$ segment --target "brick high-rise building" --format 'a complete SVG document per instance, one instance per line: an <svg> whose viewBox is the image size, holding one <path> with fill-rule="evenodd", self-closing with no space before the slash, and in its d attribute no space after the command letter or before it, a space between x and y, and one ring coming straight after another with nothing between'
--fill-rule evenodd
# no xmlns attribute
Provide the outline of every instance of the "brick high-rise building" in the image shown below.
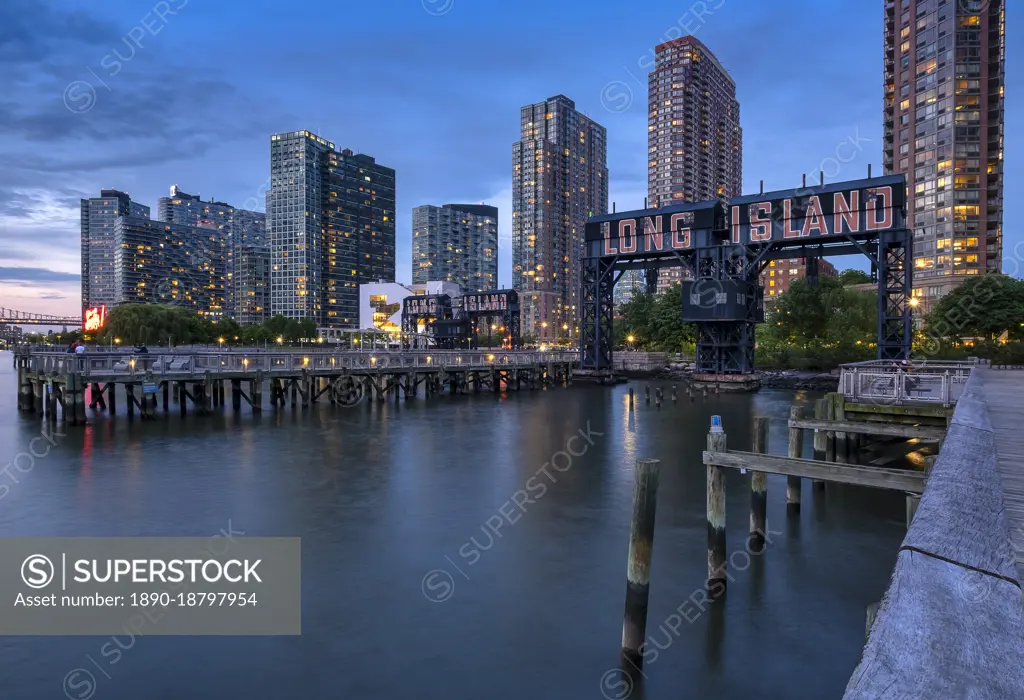
<svg viewBox="0 0 1024 700"><path fill-rule="evenodd" d="M886 174L905 173L908 184L908 220L914 228L913 294L922 313L935 301L971 275L1000 272L1002 254L1005 0L885 0L884 83L884 165Z"/></svg>
<svg viewBox="0 0 1024 700"><path fill-rule="evenodd" d="M727 197L740 196L742 186L742 134L735 82L717 59L704 44L691 35L658 45L655 49L655 65L649 76L649 110L648 133L649 158L648 181L648 206L655 208L679 203L712 200L721 194ZM681 267L660 270L658 287L662 289L681 280Z"/></svg>
<svg viewBox="0 0 1024 700"><path fill-rule="evenodd" d="M573 101L561 94L521 109L521 140L513 144L513 217L512 221L513 287L519 292L522 318L522 333L543 340L578 338L580 273L584 251L584 226L587 218L608 213L607 133L605 128L577 110Z"/></svg>
<svg viewBox="0 0 1024 700"><path fill-rule="evenodd" d="M807 262L805 258L772 260L760 276L760 283L764 288L765 300L766 304L773 302L775 298L789 290L791 283L795 280L806 278ZM838 272L832 264L823 258L818 259L818 273L820 277L838 277Z"/></svg>

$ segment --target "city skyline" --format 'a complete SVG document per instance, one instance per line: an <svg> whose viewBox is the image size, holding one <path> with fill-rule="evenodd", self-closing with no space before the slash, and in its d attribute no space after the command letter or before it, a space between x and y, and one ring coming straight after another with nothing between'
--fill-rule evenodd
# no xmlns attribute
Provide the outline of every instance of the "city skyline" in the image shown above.
<svg viewBox="0 0 1024 700"><path fill-rule="evenodd" d="M9 305L28 310L77 314L80 279L78 201L105 188L118 188L156 211L157 198L175 181L189 192L211 193L237 207L263 210L269 172L266 145L269 134L298 129L317 131L354 150L369 153L398 172L397 280L411 280L411 208L430 201L484 201L500 209L499 288L511 285L511 184L508 177L508 143L516 139L519 107L563 93L608 130L609 199L621 210L641 207L646 191L646 80L657 44L691 32L714 52L736 82L743 111L745 192L793 187L823 168L829 181L862 177L870 163L882 173L881 56L876 40L883 27L883 3L837 2L824 9L812 2L793 4L784 15L746 0L704 3L701 17L687 5L653 1L641 16L623 19L617 5L588 2L579 29L597 36L615 26L616 42L593 42L563 56L510 60L514 46L540 30L515 23L520 13L456 2L442 15L432 15L419 2L386 16L376 8L324 9L323 14L349 19L354 31L370 32L383 21L402 43L400 55L384 57L383 77L361 77L369 59L355 58L343 72L344 94L363 98L345 109L306 79L294 81L295 66L316 61L302 41L280 39L292 27L322 31L266 4L188 4L153 29L113 77L101 66L117 46L122 59L130 54L122 41L150 8L116 0L99 7L72 0L64 4L6 2L0 12L17 48L0 58L13 76L37 73L43 85L17 80L0 115L5 172L0 180L0 293ZM248 49L235 37L222 37L214 52L241 52L241 59L195 75L184 42L207 38L212 28L228 21L245 30ZM1006 192L1021 181L1014 115L1017 57L1012 48L1019 33L1012 17L1007 25ZM503 84L470 107L414 87L423 76L494 80ZM492 37L471 40L480 60L465 64L466 44L448 40L481 23L501 28ZM833 27L836 12L845 14L844 32L832 33L826 46L805 42L815 26ZM1004 270L1013 273L1020 232L1006 230ZM766 33L774 51L766 55L738 37ZM75 81L89 81L96 94L87 111L80 90L63 91ZM199 106L174 94L186 85L206 90ZM550 11L572 17L584 4L568 2ZM180 86L161 88L172 68ZM270 37L275 37L269 58L259 56ZM272 93L287 83L287 100ZM420 66L409 63L419 55L431 57ZM797 103L791 90L808 97Z"/></svg>

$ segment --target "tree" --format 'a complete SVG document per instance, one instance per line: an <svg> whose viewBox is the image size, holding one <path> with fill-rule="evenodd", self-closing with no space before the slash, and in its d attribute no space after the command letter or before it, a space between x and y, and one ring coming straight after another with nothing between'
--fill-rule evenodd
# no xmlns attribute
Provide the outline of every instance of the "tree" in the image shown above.
<svg viewBox="0 0 1024 700"><path fill-rule="evenodd" d="M926 333L948 339L977 338L996 339L1006 331L1011 338L1018 339L1024 337L1024 281L996 274L988 274L971 277L937 302L926 317Z"/></svg>
<svg viewBox="0 0 1024 700"><path fill-rule="evenodd" d="M627 346L638 349L657 350L665 352L680 352L695 341L694 325L682 322L682 288L677 284L662 293L653 295L643 292L635 294L629 302L620 306L621 321L615 325L615 344L619 347ZM626 342L629 335L634 337L633 343Z"/></svg>
<svg viewBox="0 0 1024 700"><path fill-rule="evenodd" d="M871 282L870 276L861 270L853 269L848 269L841 272L838 278L840 283L844 286L848 286L860 284L866 284Z"/></svg>

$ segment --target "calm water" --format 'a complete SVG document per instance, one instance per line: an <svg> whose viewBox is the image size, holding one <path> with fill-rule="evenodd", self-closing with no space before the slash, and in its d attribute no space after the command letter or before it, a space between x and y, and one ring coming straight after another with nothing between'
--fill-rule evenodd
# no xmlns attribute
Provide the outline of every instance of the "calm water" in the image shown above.
<svg viewBox="0 0 1024 700"><path fill-rule="evenodd" d="M0 502L1 536L211 536L230 528L241 536L299 536L303 547L303 633L301 637L2 637L2 698L62 698L65 675L81 667L94 675L96 699L463 698L597 698L622 696L618 666L634 459L653 456L662 460L648 633L660 650L633 698L825 698L841 696L863 643L865 607L884 592L904 530L901 495L841 486L816 495L806 483L799 522L785 521L784 477L769 479L769 529L777 531L767 552L735 575L724 602L701 614L687 599L701 588L706 569L705 474L700 458L711 414L722 414L731 448L748 449L752 416L772 415L770 452L785 453L784 418L792 401L813 397L777 391L648 406L639 398L632 423L627 410L627 388L575 387L506 396L484 395L342 409L323 405L308 411L195 417L128 423L120 396L117 419L90 414L91 426L71 429L30 473L20 474ZM577 431L589 426L593 443L573 442L577 456L563 473L549 468L546 493L519 511L491 538L483 527ZM0 354L0 448L5 465L39 433L39 423L16 414L16 382L9 354ZM743 552L747 526L748 477L728 473L729 552ZM674 632L659 626L681 605L689 618ZM426 592L451 597L436 603L424 596L424 577L433 570ZM80 685L68 697L90 697Z"/></svg>

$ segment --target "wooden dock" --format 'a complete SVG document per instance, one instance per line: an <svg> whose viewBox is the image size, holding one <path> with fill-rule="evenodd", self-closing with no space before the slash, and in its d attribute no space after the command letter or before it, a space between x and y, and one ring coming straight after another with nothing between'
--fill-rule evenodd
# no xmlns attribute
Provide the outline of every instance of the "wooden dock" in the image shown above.
<svg viewBox="0 0 1024 700"><path fill-rule="evenodd" d="M996 444L998 469L1003 488L1004 504L1018 575L1018 581L1024 581L1024 370L978 369Z"/></svg>
<svg viewBox="0 0 1024 700"><path fill-rule="evenodd" d="M173 351L135 353L90 351L79 355L49 350L25 349L15 353L15 366L18 372L18 409L75 425L86 425L86 397L91 408L115 414L120 393L130 420L137 409L143 419L155 418L161 392L164 413L171 412L172 397L182 416L186 415L188 402L199 415L207 415L225 403L229 384L232 410L239 413L244 401L255 414L263 410L263 387L269 386L270 406L284 408L290 394L290 406L306 408L323 397L335 405L352 406L365 399L376 401L416 397L421 387L426 397L469 393L532 390L558 384L571 385L578 360L576 353L487 350L461 351L336 351L313 348L304 351L244 349L213 351Z"/></svg>

